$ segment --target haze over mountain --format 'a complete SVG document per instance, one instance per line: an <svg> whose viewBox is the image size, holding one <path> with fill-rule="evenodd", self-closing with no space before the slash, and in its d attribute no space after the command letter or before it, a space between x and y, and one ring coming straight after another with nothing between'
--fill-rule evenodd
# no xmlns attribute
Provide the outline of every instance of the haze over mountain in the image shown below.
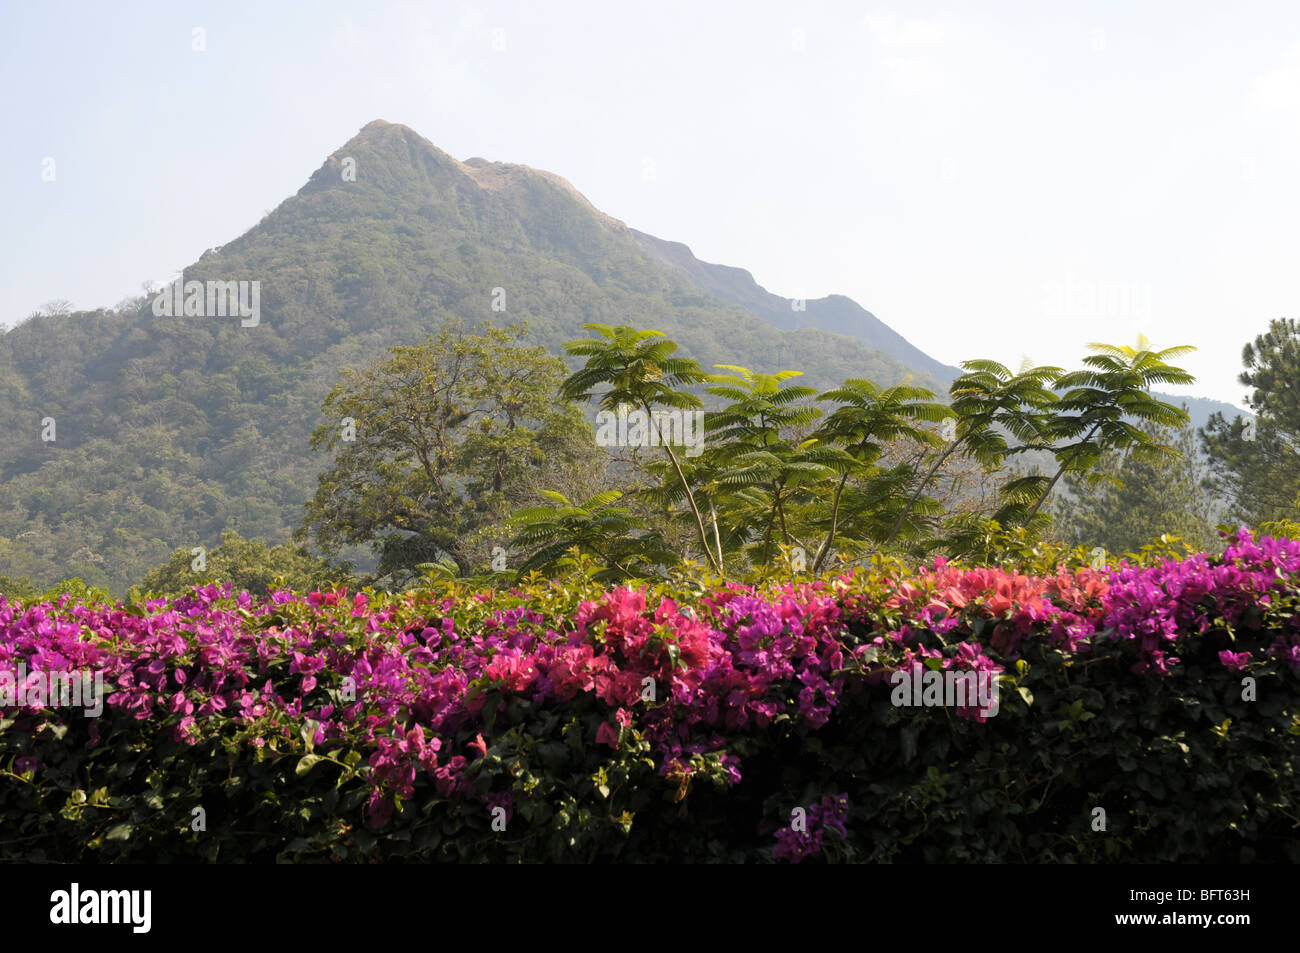
<svg viewBox="0 0 1300 953"><path fill-rule="evenodd" d="M779 328L790 330L809 327L844 335L861 341L871 348L893 356L912 368L926 373L946 385L962 373L960 369L943 364L927 355L854 301L841 295L798 301L777 296L760 287L749 272L740 268L702 262L682 243L663 240L633 229L633 233L647 251L665 263L689 277L693 283L716 297L733 303Z"/></svg>
<svg viewBox="0 0 1300 953"><path fill-rule="evenodd" d="M703 364L732 363L760 370L801 369L812 386L828 387L851 375L889 386L906 378L942 393L957 371L929 358L855 302L837 295L808 301L803 312L758 286L747 271L699 262L685 246L646 235L597 210L565 180L548 172L475 158L459 162L405 126L376 120L328 158L299 191L241 237L207 252L183 272L184 280L258 281L260 313L253 327L234 317L160 317L144 297L124 309L34 317L0 336L0 420L10 438L0 445L0 575L25 576L44 586L73 575L120 593L178 547L215 546L224 528L282 543L297 524L327 458L307 446L323 399L343 368L366 365L394 345L416 343L451 317L498 324L528 321L532 340L560 353L563 342L583 335L583 322L627 323L663 331Z"/></svg>

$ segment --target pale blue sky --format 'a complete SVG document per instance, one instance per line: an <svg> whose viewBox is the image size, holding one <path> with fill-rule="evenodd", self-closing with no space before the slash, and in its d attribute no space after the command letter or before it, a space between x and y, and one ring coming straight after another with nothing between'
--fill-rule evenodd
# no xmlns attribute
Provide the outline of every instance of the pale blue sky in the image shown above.
<svg viewBox="0 0 1300 953"><path fill-rule="evenodd" d="M0 17L0 211L0 323L13 324L47 300L64 297L80 308L110 305L237 236L304 183L325 158L373 118L405 123L453 155L522 163L562 174L604 211L646 232L688 244L701 259L745 267L770 291L789 296L850 295L933 356L952 364L973 356L1074 366L1090 339L1129 344L1143 330L1158 347L1191 342L1202 349L1181 362L1201 379L1185 391L1241 403L1240 348L1276 317L1300 317L1300 5L1285 3L759 3L377 3L2 3ZM206 51L194 51L193 28L205 30ZM45 158L54 158L55 181L42 181Z"/></svg>

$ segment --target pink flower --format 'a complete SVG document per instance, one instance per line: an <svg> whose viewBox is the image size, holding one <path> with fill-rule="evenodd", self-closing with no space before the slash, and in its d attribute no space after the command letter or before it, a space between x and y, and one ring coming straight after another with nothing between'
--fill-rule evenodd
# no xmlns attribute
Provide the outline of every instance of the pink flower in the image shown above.
<svg viewBox="0 0 1300 953"><path fill-rule="evenodd" d="M379 788L372 790L368 805L369 815L372 827L376 829L380 829L387 825L391 819L395 806L391 799L383 795Z"/></svg>
<svg viewBox="0 0 1300 953"><path fill-rule="evenodd" d="M1232 671L1238 671L1243 670L1250 661L1252 657L1250 652L1233 653L1229 650L1224 650L1219 653L1219 658L1226 668Z"/></svg>
<svg viewBox="0 0 1300 953"><path fill-rule="evenodd" d="M194 717L188 716L181 720L179 724L175 729L173 735L174 740L178 742L184 742L190 745L196 744L199 738L199 733Z"/></svg>
<svg viewBox="0 0 1300 953"><path fill-rule="evenodd" d="M612 749L617 749L619 741L618 734L613 725L608 722L602 722L597 732L596 739L597 744L602 743L609 745Z"/></svg>

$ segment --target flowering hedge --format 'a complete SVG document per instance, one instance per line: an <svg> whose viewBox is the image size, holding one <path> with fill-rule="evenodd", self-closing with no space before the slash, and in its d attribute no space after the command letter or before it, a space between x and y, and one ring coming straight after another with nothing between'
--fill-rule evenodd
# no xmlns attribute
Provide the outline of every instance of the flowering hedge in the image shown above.
<svg viewBox="0 0 1300 953"><path fill-rule="evenodd" d="M110 860L809 861L1300 861L1297 753L1300 737L1300 543L1240 533L1223 553L1101 571L1063 563L1050 575L936 562L910 574L890 563L814 580L716 584L684 577L671 586L606 590L583 578L525 584L510 592L474 592L456 585L405 594L273 592L265 601L210 585L169 604L0 603L0 860ZM999 705L898 706L897 671L969 672L998 680ZM40 697L42 672L102 672L106 697L99 718Z"/></svg>

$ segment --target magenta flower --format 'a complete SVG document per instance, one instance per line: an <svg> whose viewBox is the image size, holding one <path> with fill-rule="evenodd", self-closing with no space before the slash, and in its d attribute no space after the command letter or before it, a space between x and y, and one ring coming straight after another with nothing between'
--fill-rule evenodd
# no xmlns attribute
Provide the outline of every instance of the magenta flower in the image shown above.
<svg viewBox="0 0 1300 953"><path fill-rule="evenodd" d="M1251 660L1252 656L1250 652L1233 653L1229 650L1224 650L1219 653L1219 658L1226 668L1233 671L1239 671L1244 669Z"/></svg>

